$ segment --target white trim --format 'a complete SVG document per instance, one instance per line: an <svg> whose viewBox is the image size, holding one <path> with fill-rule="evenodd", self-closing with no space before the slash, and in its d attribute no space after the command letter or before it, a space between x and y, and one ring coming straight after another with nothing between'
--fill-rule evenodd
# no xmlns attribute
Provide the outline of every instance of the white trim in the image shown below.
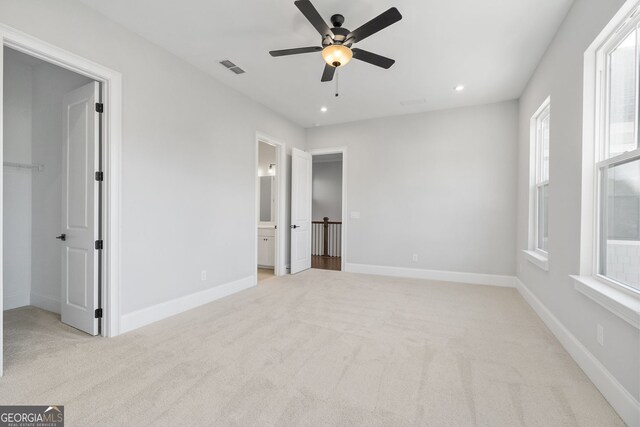
<svg viewBox="0 0 640 427"><path fill-rule="evenodd" d="M608 201L604 200L603 187L603 173L607 168L638 159L640 154L639 148L608 158L609 120L609 74L608 69L609 53L618 46L621 41L628 36L630 29L635 29L640 21L640 16L637 12L640 0L628 0L600 33L585 52L584 57L582 178L580 258L579 277L583 279L575 288L606 307L612 306L611 299L602 297L600 290L603 286L609 286L615 295L618 286L605 278L600 279L596 278L602 267L604 248L602 244L606 236L606 205ZM634 134L637 138L637 119ZM636 113L639 104L636 99Z"/></svg>
<svg viewBox="0 0 640 427"><path fill-rule="evenodd" d="M595 140L600 131L600 126L596 119L598 115L596 106L600 104L600 93L599 88L601 76L597 68L597 51L602 41L602 33L585 52L584 57L583 88L583 123L581 195L580 247L580 275L592 275L595 262L595 235L597 203L594 190L595 180ZM605 29L613 30L611 21Z"/></svg>
<svg viewBox="0 0 640 427"><path fill-rule="evenodd" d="M514 288L516 278L513 276L476 273L458 272L420 269L399 267L347 263L345 271L355 273L408 278L424 279L431 280L451 282Z"/></svg>
<svg viewBox="0 0 640 427"><path fill-rule="evenodd" d="M527 250L523 250L525 257L529 262L545 271L549 271L549 263L548 256L543 255L540 251Z"/></svg>
<svg viewBox="0 0 640 427"><path fill-rule="evenodd" d="M3 142L4 126L3 121L4 113L3 115L4 97L3 91L4 71L4 48L0 55L0 164L3 164L3 155L4 149ZM0 377L4 373L3 368L4 358L3 360L4 348L4 333L3 326L4 322L3 315L3 299L4 289L3 278L4 274L0 274ZM0 176L0 272L4 272L3 265L3 231L4 217L3 219L4 208L3 204L4 196L3 191L4 183L3 172ZM4 45L3 35L0 31L0 46Z"/></svg>
<svg viewBox="0 0 640 427"><path fill-rule="evenodd" d="M31 292L30 297L30 305L40 308L47 311L60 314L61 310L61 301L58 299L43 295L35 292Z"/></svg>
<svg viewBox="0 0 640 427"><path fill-rule="evenodd" d="M621 417L627 425L632 426L640 425L640 403L618 381L606 368L545 306L520 280L516 279L517 288L522 296L538 315L584 372Z"/></svg>
<svg viewBox="0 0 640 427"><path fill-rule="evenodd" d="M611 285L607 284L596 278L587 276L580 276L573 275L569 276L574 280L574 288L581 293L600 305L638 329L640 329L640 301L637 296L631 294L615 288Z"/></svg>
<svg viewBox="0 0 640 427"><path fill-rule="evenodd" d="M178 314L206 304L225 297L250 288L256 286L256 276L252 275L239 280L217 286L195 293L184 296L130 313L123 315L121 325L121 332L125 333Z"/></svg>
<svg viewBox="0 0 640 427"><path fill-rule="evenodd" d="M346 146L341 147L314 149L307 150L313 156L329 154L333 154L342 153L342 224L341 247L341 270L346 272L347 265L346 261L347 257L347 235L348 228L347 217L347 194L348 150Z"/></svg>
<svg viewBox="0 0 640 427"><path fill-rule="evenodd" d="M0 23L0 44L45 61L91 78L101 83L104 108L103 119L103 170L105 174L104 189L103 233L105 244L103 255L102 297L104 314L102 336L115 336L119 334L120 322L121 245L121 155L122 133L122 77L120 73ZM2 129L0 125L0 153L2 150ZM2 290L2 283L0 277L0 295ZM2 358L0 358L0 373L2 368ZM2 77L2 71L0 66L0 77ZM2 331L0 326L0 339ZM0 177L0 188L2 182ZM0 314L0 325L2 319Z"/></svg>
<svg viewBox="0 0 640 427"><path fill-rule="evenodd" d="M636 160L640 157L640 148L638 148L633 150L625 152L610 158L597 162L596 169L601 169L612 166L616 166Z"/></svg>
<svg viewBox="0 0 640 427"><path fill-rule="evenodd" d="M283 143L261 132L256 132L255 157L255 212L255 240L254 238L255 252L254 264L258 269L258 248L257 244L258 236L258 226L260 223L260 183L258 174L259 158L259 143L263 142L276 147L276 169L277 199L275 229L275 243L274 276L280 276L285 275L287 270L286 265L285 241L286 237L286 183L287 173L286 144Z"/></svg>
<svg viewBox="0 0 640 427"><path fill-rule="evenodd" d="M549 116L549 146L550 148L551 118L551 96L548 96L537 109L530 119L529 180L529 225L528 248L533 251L539 250L538 234L539 222L539 188L545 185L549 187L549 175L543 182L541 175L542 161L539 124L542 117Z"/></svg>

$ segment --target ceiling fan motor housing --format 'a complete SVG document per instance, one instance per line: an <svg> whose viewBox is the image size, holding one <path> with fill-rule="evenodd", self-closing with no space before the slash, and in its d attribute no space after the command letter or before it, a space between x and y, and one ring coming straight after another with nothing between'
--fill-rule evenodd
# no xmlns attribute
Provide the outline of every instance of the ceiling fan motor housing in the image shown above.
<svg viewBox="0 0 640 427"><path fill-rule="evenodd" d="M341 27L344 22L345 19L343 15L339 14L335 14L331 16L330 20L333 26L337 28Z"/></svg>
<svg viewBox="0 0 640 427"><path fill-rule="evenodd" d="M333 44L343 44L347 37L350 34L350 30L340 27L335 27L331 29L335 36L333 40L329 37L324 37L322 43L323 47ZM350 47L353 43L348 43L344 46Z"/></svg>

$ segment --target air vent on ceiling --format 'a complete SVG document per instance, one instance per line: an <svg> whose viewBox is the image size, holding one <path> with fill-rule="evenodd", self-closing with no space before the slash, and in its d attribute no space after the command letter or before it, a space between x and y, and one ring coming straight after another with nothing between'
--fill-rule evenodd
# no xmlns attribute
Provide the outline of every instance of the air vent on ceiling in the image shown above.
<svg viewBox="0 0 640 427"><path fill-rule="evenodd" d="M241 74L245 73L245 71L229 60L225 60L218 62L223 66L231 71L236 74Z"/></svg>

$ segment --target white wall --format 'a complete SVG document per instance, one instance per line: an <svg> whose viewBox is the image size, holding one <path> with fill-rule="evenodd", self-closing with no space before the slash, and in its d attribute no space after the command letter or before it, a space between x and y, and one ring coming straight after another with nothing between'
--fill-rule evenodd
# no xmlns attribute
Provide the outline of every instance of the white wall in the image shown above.
<svg viewBox="0 0 640 427"><path fill-rule="evenodd" d="M490 105L387 118L341 125L308 129L307 134L309 148L348 146L347 183L348 212L360 212L361 219L348 218L347 245L347 263L463 272L511 275L515 274L515 247L517 131L518 106L516 100ZM418 254L419 260L412 262L413 253Z"/></svg>
<svg viewBox="0 0 640 427"><path fill-rule="evenodd" d="M320 161L316 161L314 156L312 180L312 217L314 221L322 221L325 216L331 221L342 221L342 161L334 161L328 162Z"/></svg>
<svg viewBox="0 0 640 427"><path fill-rule="evenodd" d="M125 315L154 305L255 275L254 254L256 245L255 202L255 136L257 130L291 146L305 148L304 130L161 49L88 8L71 0L18 2L2 0L0 6L0 22L123 73L122 218L122 259L121 310ZM200 270L208 270L207 281L200 281Z"/></svg>
<svg viewBox="0 0 640 427"><path fill-rule="evenodd" d="M570 274L579 274L580 250L580 230L583 91L583 56L585 51L621 6L624 0L577 0L568 15L520 99L520 115L518 201L518 277L559 320L609 371L636 399L640 399L640 334L638 330L575 290ZM527 248L528 225L529 137L529 120L547 96L551 96L549 233L549 271L545 272L525 260L520 251ZM600 346L596 340L597 323L604 327L604 346Z"/></svg>
<svg viewBox="0 0 640 427"><path fill-rule="evenodd" d="M91 79L43 62L33 66L33 85L32 158L35 163L44 165L44 171L33 175L32 202L33 209L32 222L32 267L31 300L32 304L54 312L60 312L61 278L61 248L60 241L54 238L62 232L61 215L62 194L63 98L66 93L89 83Z"/></svg>
<svg viewBox="0 0 640 427"><path fill-rule="evenodd" d="M31 280L31 200L32 170L9 167L3 167L3 196L4 214L3 221L4 233L3 237L4 267L2 272L4 285L3 293L4 297L3 310L28 305ZM3 131L4 141L4 161L31 164L32 160L31 147L32 119L32 74L30 66L7 60L4 64L4 127Z"/></svg>

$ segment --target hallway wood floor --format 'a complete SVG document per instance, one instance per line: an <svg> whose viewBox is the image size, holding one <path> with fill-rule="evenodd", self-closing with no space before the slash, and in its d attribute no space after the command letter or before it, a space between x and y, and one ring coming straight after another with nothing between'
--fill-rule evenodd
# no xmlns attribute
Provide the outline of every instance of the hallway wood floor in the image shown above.
<svg viewBox="0 0 640 427"><path fill-rule="evenodd" d="M312 264L311 268L337 271L341 271L341 257L327 257L319 255L312 255Z"/></svg>

